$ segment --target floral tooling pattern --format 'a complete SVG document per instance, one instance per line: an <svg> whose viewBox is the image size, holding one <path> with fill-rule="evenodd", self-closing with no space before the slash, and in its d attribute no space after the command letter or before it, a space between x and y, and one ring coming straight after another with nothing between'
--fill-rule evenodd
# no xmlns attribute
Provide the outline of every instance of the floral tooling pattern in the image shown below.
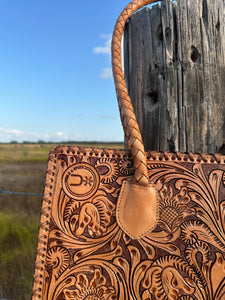
<svg viewBox="0 0 225 300"><path fill-rule="evenodd" d="M101 300L105 299L112 300L153 300L157 299L166 300L220 300L225 299L225 170L224 164L172 160L166 161L154 159L148 159L149 182L155 183L160 195L159 212L159 221L157 227L150 233L138 240L133 240L126 235L116 223L115 211L122 181L132 178L132 165L128 159L121 157L94 156L82 154L57 155L53 199L47 247L42 300Z"/></svg>

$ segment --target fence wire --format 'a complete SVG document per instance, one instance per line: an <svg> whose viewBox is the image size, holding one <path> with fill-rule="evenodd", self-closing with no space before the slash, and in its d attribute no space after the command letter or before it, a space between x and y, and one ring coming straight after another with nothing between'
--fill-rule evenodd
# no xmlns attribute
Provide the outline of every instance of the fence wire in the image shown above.
<svg viewBox="0 0 225 300"><path fill-rule="evenodd" d="M7 194L20 195L35 196L43 196L43 194L33 193L27 193L19 192L9 191L1 190L0 188L0 195L1 193L3 194Z"/></svg>

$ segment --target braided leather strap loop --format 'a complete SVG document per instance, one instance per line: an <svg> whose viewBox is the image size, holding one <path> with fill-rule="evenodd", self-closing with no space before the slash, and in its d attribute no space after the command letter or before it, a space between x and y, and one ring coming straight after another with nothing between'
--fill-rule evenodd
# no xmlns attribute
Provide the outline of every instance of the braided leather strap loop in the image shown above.
<svg viewBox="0 0 225 300"><path fill-rule="evenodd" d="M149 184L148 183L147 164L146 157L143 142L139 127L137 123L133 108L127 89L126 85L123 71L122 67L121 50L121 45L122 37L125 25L127 21L131 16L135 12L142 7L146 5L157 1L155 0L133 0L123 11L119 17L115 26L112 42L112 65L115 85L120 113L121 119L125 134L126 142L131 149L133 157L134 175L133 180L145 185Z"/></svg>

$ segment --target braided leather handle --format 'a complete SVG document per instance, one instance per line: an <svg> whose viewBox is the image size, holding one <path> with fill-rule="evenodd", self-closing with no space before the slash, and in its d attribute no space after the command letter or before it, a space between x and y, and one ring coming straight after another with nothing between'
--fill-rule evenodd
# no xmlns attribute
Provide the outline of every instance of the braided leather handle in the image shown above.
<svg viewBox="0 0 225 300"><path fill-rule="evenodd" d="M123 71L122 67L121 50L121 45L122 37L125 25L127 21L131 16L135 12L142 7L157 1L158 0L133 0L123 11L119 17L116 23L114 30L112 41L112 63L113 73L117 96L121 119L124 130L127 145L130 146L133 157L134 173L133 181L135 181L141 184L146 185L148 184L147 163L143 142L139 127L137 123L133 108L127 89L126 85Z"/></svg>

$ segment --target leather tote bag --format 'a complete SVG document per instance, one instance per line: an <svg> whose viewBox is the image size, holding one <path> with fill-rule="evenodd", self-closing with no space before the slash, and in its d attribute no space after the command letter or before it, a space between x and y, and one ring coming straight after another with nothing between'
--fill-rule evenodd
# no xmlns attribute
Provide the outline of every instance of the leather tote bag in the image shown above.
<svg viewBox="0 0 225 300"><path fill-rule="evenodd" d="M126 87L121 61L121 40L124 27L129 17L142 6L150 4L153 0L134 0L124 10L116 23L112 43L112 63L118 102L128 150L124 151L90 148L56 146L50 151L40 222L34 278L32 300L105 300L156 300L221 300L225 299L225 156L204 154L157 152L152 151L145 153L141 136Z"/></svg>

